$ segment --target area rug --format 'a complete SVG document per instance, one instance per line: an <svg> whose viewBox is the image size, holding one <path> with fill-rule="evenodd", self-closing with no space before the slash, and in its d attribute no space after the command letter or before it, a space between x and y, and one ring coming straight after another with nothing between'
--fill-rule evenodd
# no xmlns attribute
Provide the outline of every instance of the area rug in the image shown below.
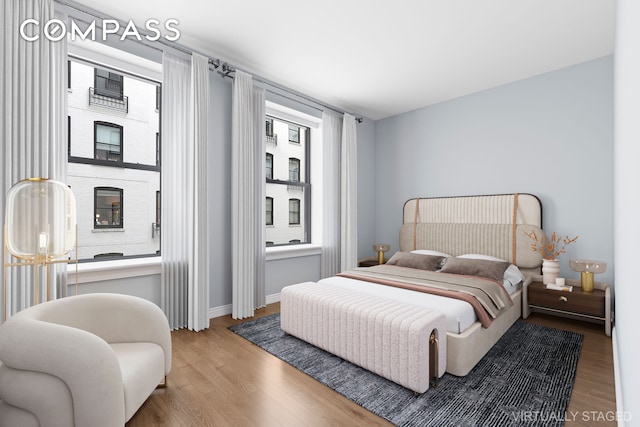
<svg viewBox="0 0 640 427"><path fill-rule="evenodd" d="M398 426L563 426L572 390L583 338L580 334L517 321L467 376L461 377L445 374L437 387L418 395L405 388L283 332L280 326L279 313L232 326L229 329L331 388L359 405Z"/></svg>

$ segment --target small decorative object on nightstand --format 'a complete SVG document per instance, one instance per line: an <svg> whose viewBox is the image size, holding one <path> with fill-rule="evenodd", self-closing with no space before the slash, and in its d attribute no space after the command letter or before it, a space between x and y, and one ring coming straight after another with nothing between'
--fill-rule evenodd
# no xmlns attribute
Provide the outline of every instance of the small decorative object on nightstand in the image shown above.
<svg viewBox="0 0 640 427"><path fill-rule="evenodd" d="M578 236L571 238L567 235L564 237L554 231L549 239L543 232L539 237L533 229L530 233L523 231L523 233L532 239L531 249L535 252L539 252L543 259L542 271L544 284L554 284L559 274L559 265L558 256L565 252L566 247L577 240Z"/></svg>
<svg viewBox="0 0 640 427"><path fill-rule="evenodd" d="M388 244L377 244L373 245L373 250L378 253L378 264L384 264L384 253L390 250L390 245Z"/></svg>
<svg viewBox="0 0 640 427"><path fill-rule="evenodd" d="M606 263L601 261L589 260L570 260L570 268L574 271L581 273L581 287L584 292L593 292L594 288L594 273L601 273L606 271Z"/></svg>

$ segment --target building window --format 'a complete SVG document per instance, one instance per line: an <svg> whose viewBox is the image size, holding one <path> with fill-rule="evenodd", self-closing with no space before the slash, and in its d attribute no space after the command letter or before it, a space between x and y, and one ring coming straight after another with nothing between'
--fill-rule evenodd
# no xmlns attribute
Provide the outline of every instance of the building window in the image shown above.
<svg viewBox="0 0 640 427"><path fill-rule="evenodd" d="M274 140L280 135L280 139L295 139L292 144L269 145L266 154L266 224L265 241L273 242L270 246L280 246L293 244L298 242L311 243L311 221L310 140L311 130L307 125L291 122L291 115L285 119L269 114L266 118L273 130Z"/></svg>
<svg viewBox="0 0 640 427"><path fill-rule="evenodd" d="M300 142L300 127L292 125L289 125L288 136L288 141L294 143L299 144Z"/></svg>
<svg viewBox="0 0 640 427"><path fill-rule="evenodd" d="M265 207L266 209L265 215L266 217L266 225L273 225L273 198L271 197L266 197Z"/></svg>
<svg viewBox="0 0 640 427"><path fill-rule="evenodd" d="M71 61L68 60L67 63L67 88L70 89L71 89Z"/></svg>
<svg viewBox="0 0 640 427"><path fill-rule="evenodd" d="M290 199L289 202L289 224L292 225L299 225L300 223L300 200L298 199Z"/></svg>
<svg viewBox="0 0 640 427"><path fill-rule="evenodd" d="M71 154L71 116L68 115L67 118L67 126L68 152L68 156L72 155Z"/></svg>
<svg viewBox="0 0 640 427"><path fill-rule="evenodd" d="M273 179L273 154L269 153L266 153L266 178L269 179Z"/></svg>
<svg viewBox="0 0 640 427"><path fill-rule="evenodd" d="M100 160L105 160L115 162L122 162L122 152L123 130L122 126L104 122L94 122L95 152L95 159Z"/></svg>
<svg viewBox="0 0 640 427"><path fill-rule="evenodd" d="M158 226L160 225L161 221L161 195L160 191L156 191L156 221L155 221Z"/></svg>
<svg viewBox="0 0 640 427"><path fill-rule="evenodd" d="M96 187L94 190L94 228L123 228L123 190L118 188L106 187Z"/></svg>
<svg viewBox="0 0 640 427"><path fill-rule="evenodd" d="M160 110L161 98L161 88L160 86L156 86L156 95L155 99L156 107L156 111L158 111Z"/></svg>
<svg viewBox="0 0 640 427"><path fill-rule="evenodd" d="M266 136L271 137L275 136L274 135L273 123L273 119L271 118L267 118L265 124L266 132Z"/></svg>
<svg viewBox="0 0 640 427"><path fill-rule="evenodd" d="M99 68L94 68L94 85L95 93L98 95L104 96L121 100L123 99L123 75Z"/></svg>
<svg viewBox="0 0 640 427"><path fill-rule="evenodd" d="M160 136L159 132L156 132L156 139L155 137L156 143L156 166L161 166L161 145Z"/></svg>
<svg viewBox="0 0 640 427"><path fill-rule="evenodd" d="M299 182L300 180L300 160L295 158L289 158L289 181L294 182Z"/></svg>

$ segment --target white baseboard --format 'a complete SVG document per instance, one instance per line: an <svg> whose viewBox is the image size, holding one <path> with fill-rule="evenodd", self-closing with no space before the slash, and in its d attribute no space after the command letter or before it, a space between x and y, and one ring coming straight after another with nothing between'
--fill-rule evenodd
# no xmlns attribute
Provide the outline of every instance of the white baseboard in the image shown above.
<svg viewBox="0 0 640 427"><path fill-rule="evenodd" d="M228 315L232 313L232 306L233 305L229 304L227 305L211 308L209 308L208 313L208 318L210 319L218 317L220 317Z"/></svg>
<svg viewBox="0 0 640 427"><path fill-rule="evenodd" d="M617 338L617 328L614 326L612 329L612 344L613 354L614 376L615 391L616 401L616 410L617 414L625 414L623 406L623 402L621 386L621 379L619 361ZM618 416L618 427L625 427L625 416Z"/></svg>
<svg viewBox="0 0 640 427"><path fill-rule="evenodd" d="M209 308L208 313L208 318L210 319L214 318L228 315L232 313L232 304L220 306L217 307ZM280 301L280 293L269 295L266 296L266 304L276 303Z"/></svg>

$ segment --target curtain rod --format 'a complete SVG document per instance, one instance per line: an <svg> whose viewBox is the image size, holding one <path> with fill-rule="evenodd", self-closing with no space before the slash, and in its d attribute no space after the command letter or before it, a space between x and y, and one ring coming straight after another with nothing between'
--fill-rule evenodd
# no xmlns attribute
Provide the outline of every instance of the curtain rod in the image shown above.
<svg viewBox="0 0 640 427"><path fill-rule="evenodd" d="M230 75L235 72L237 68L221 60L183 46L178 43L171 41L162 39L158 39L153 42L181 52L188 55L197 54L208 58L208 63L214 67L212 71L216 71L223 77L234 78ZM259 76L247 72L255 80L271 87L302 99L338 113L345 114L343 113L352 114L333 106L329 105L318 100ZM97 10L80 5L72 0L53 0L57 3L100 20L115 18L102 15ZM164 53L164 49L154 46L152 42L134 39L133 41L148 47ZM353 113L358 123L362 123L363 118ZM124 29L124 21L117 19ZM309 107L321 110L313 105ZM297 99L288 98L294 101L300 101ZM221 66L222 70L218 70Z"/></svg>
<svg viewBox="0 0 640 427"><path fill-rule="evenodd" d="M278 84L259 76L251 74L253 80L289 94L295 96L296 98L287 97L281 93L276 92L272 90L270 92L280 96L282 96L293 101L300 102L300 98L312 103L341 114L348 113L335 107L326 104L318 100L284 86ZM236 68L225 62L222 65L222 71L217 71L222 77L235 78L230 74L235 72ZM358 123L362 123L363 118L354 114L355 119ZM322 109L312 105L307 105L322 112Z"/></svg>

